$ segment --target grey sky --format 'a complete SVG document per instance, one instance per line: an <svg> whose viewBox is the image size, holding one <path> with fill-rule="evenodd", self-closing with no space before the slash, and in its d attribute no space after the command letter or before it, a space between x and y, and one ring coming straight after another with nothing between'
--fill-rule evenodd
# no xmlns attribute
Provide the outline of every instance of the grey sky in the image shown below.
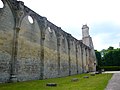
<svg viewBox="0 0 120 90"><path fill-rule="evenodd" d="M93 39L93 41L95 49L99 50L107 48L110 46L113 46L117 48L119 47L120 37L120 10L119 12L120 4L119 6L120 2L119 0L23 0L26 6L27 6L42 16L48 17L47 18L47 19L56 25L60 27L65 31L71 34L78 39L81 39L81 29L82 25L87 23L90 28L90 33Z"/></svg>

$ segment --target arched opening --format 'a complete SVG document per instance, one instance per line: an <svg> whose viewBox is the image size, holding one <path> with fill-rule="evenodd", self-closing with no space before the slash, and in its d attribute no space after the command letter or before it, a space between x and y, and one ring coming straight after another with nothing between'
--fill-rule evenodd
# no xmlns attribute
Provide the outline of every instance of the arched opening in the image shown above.
<svg viewBox="0 0 120 90"><path fill-rule="evenodd" d="M32 17L30 16L28 16L28 19L31 24L33 24L34 21Z"/></svg>
<svg viewBox="0 0 120 90"><path fill-rule="evenodd" d="M0 0L0 8L3 8L4 6L3 2Z"/></svg>
<svg viewBox="0 0 120 90"><path fill-rule="evenodd" d="M60 51L59 50L60 56L60 62L59 60L60 66L60 76L65 76L69 75L69 62L68 49L68 42L66 38L67 37L63 35L65 34L61 34L60 39L60 47L59 45Z"/></svg>
<svg viewBox="0 0 120 90"><path fill-rule="evenodd" d="M50 27L48 27L48 30L51 34L52 32L52 31Z"/></svg>
<svg viewBox="0 0 120 90"><path fill-rule="evenodd" d="M41 32L39 28L39 25L36 19L34 17L34 19L31 17L33 16L28 15L24 17L21 23L21 28L20 26L21 30L19 32L18 44L17 48L18 46L17 53L17 65L18 65L17 69L18 77L17 75L17 80L20 81L32 80L39 79L40 77L41 71L40 67L41 69ZM32 25L28 19L28 18L30 16L31 19L35 20L34 21Z"/></svg>
<svg viewBox="0 0 120 90"><path fill-rule="evenodd" d="M44 78L50 78L57 77L58 73L58 60L57 45L57 39L56 34L54 30L55 29L52 29L52 33L50 33L49 28L49 26L45 32L44 48L44 69L45 67L44 72Z"/></svg>

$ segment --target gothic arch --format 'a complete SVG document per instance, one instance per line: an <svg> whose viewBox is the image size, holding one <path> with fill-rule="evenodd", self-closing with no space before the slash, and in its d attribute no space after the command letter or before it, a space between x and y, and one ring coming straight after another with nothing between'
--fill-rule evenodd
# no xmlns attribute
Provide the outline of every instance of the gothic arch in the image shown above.
<svg viewBox="0 0 120 90"><path fill-rule="evenodd" d="M83 49L83 71L86 72L87 72L86 66L87 66L86 62L87 63L86 59L87 61L86 51L86 47L83 43L82 51Z"/></svg>
<svg viewBox="0 0 120 90"><path fill-rule="evenodd" d="M29 80L39 79L40 77L40 66L41 50L41 31L40 31L38 23L36 19L34 17L33 20L33 24L30 23L28 19L29 18L27 17L32 15L28 15L24 17L21 23L21 25L18 38L18 50L17 55L18 69L17 67L18 73L17 71L18 77L18 81L22 81Z"/></svg>
<svg viewBox="0 0 120 90"><path fill-rule="evenodd" d="M68 49L68 42L65 35L63 33L60 38L60 76L65 76L69 75L69 62Z"/></svg>
<svg viewBox="0 0 120 90"><path fill-rule="evenodd" d="M58 61L57 46L57 38L54 30L49 27L48 27L45 32L44 48L44 78L50 78L57 77L58 73Z"/></svg>
<svg viewBox="0 0 120 90"><path fill-rule="evenodd" d="M78 66L78 73L82 73L82 48L81 43L82 42L78 41L77 46L77 54Z"/></svg>
<svg viewBox="0 0 120 90"><path fill-rule="evenodd" d="M72 37L71 36L70 43L70 59L71 67L70 65L71 69L70 67L71 71L71 75L76 74L77 74L77 70L76 59L76 48L75 39Z"/></svg>
<svg viewBox="0 0 120 90"><path fill-rule="evenodd" d="M3 80L0 82L8 82L10 77L10 73L11 75L10 70L11 72L10 68L11 70L10 66L11 67L10 63L13 55L12 54L13 41L14 33L14 29L13 31L15 23L14 18L14 16L10 7L8 4L9 3L7 3L3 0L4 8L1 9L0 14L0 65L1 63L0 68L2 68L0 71L0 80Z"/></svg>

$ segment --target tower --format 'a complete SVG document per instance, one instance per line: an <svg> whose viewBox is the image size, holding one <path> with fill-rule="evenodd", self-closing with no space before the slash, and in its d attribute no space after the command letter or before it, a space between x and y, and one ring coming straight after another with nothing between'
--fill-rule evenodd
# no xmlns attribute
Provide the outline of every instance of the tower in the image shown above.
<svg viewBox="0 0 120 90"><path fill-rule="evenodd" d="M82 39L83 43L89 47L93 47L92 46L91 43L92 45L92 40L89 34L89 27L87 25L83 25L82 28Z"/></svg>
<svg viewBox="0 0 120 90"><path fill-rule="evenodd" d="M83 25L82 30L82 37L88 37L89 35L89 27L87 25Z"/></svg>
<svg viewBox="0 0 120 90"><path fill-rule="evenodd" d="M89 34L89 27L87 25L83 25L82 28L82 40L83 44L84 44L90 48L90 57L91 55L90 60L89 66L90 65L92 65L88 67L93 69L89 70L92 71L96 71L96 57L93 44L92 39Z"/></svg>

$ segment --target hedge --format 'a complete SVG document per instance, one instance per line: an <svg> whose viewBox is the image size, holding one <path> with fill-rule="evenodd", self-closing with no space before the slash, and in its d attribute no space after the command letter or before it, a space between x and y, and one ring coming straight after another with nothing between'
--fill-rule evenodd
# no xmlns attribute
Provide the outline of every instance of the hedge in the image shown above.
<svg viewBox="0 0 120 90"><path fill-rule="evenodd" d="M120 71L120 66L101 66L100 69L104 69L106 71Z"/></svg>

